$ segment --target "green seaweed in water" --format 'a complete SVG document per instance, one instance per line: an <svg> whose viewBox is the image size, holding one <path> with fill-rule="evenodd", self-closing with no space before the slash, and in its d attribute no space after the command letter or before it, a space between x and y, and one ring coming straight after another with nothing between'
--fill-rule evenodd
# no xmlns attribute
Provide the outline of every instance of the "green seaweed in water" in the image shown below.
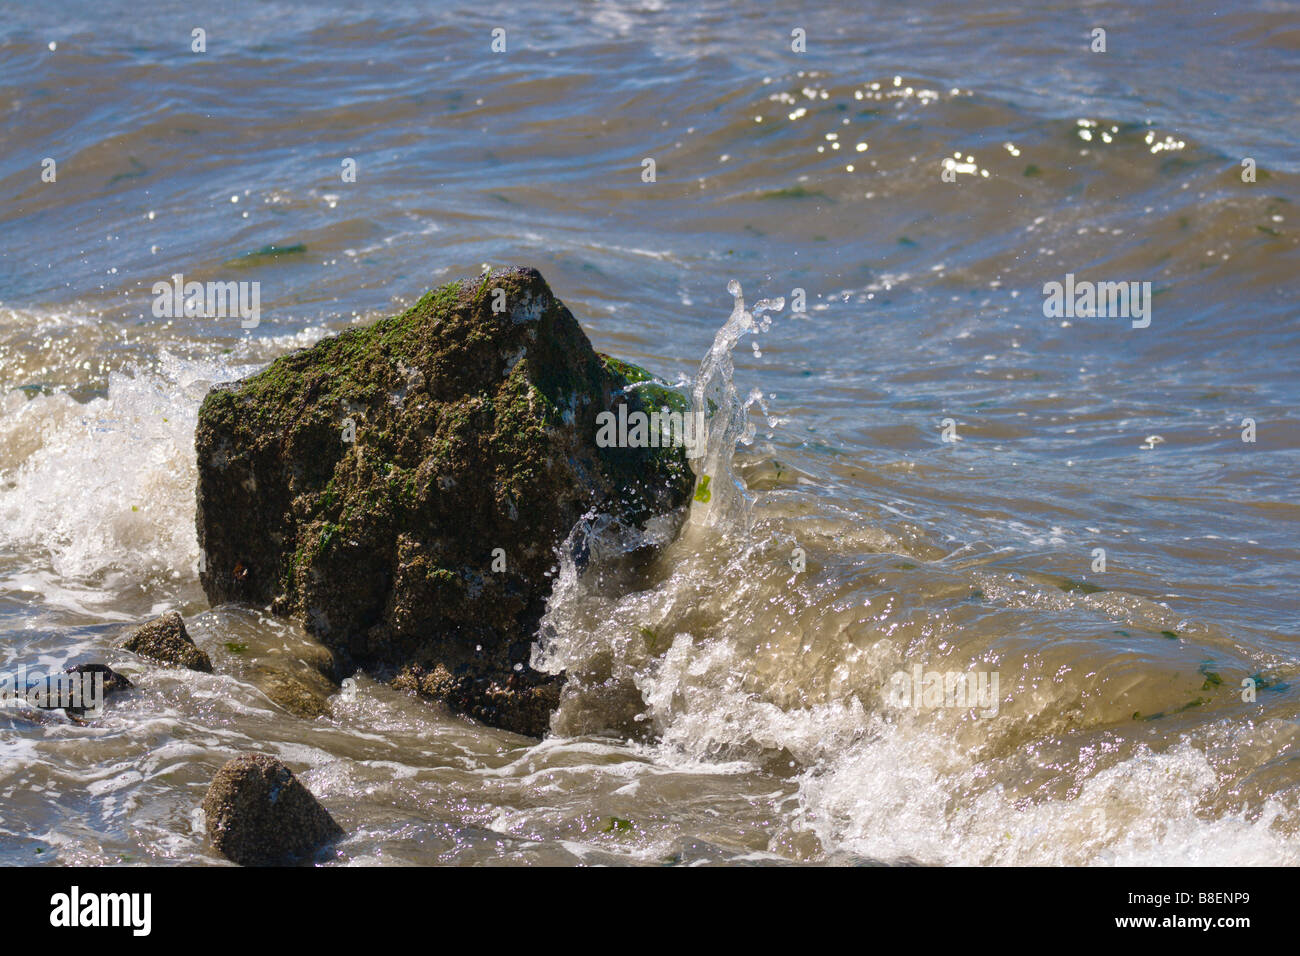
<svg viewBox="0 0 1300 956"><path fill-rule="evenodd" d="M1173 715L1177 715L1193 708L1201 706L1209 701L1205 698L1197 697L1191 701L1171 711L1165 712L1164 711L1144 716L1136 711L1133 716L1134 720L1150 721Z"/></svg>
<svg viewBox="0 0 1300 956"><path fill-rule="evenodd" d="M1063 592L1070 593L1081 593L1087 595L1104 592L1106 589L1090 583L1082 581L1076 581L1071 579L1065 578L1057 585Z"/></svg>
<svg viewBox="0 0 1300 956"><path fill-rule="evenodd" d="M830 199L822 190L810 190L802 186L796 186L767 191L760 194L759 199L804 199L813 198Z"/></svg>
<svg viewBox="0 0 1300 956"><path fill-rule="evenodd" d="M1197 671L1205 677L1201 690L1207 691L1222 685L1223 681L1221 676L1210 668L1214 665L1212 661L1208 660L1201 663Z"/></svg>
<svg viewBox="0 0 1300 956"><path fill-rule="evenodd" d="M251 265L258 264L268 259L274 259L281 256L305 253L307 249L306 244L298 243L284 246L272 244L242 254L227 262L226 265Z"/></svg>
<svg viewBox="0 0 1300 956"><path fill-rule="evenodd" d="M638 628L638 632L642 636L646 643L647 648L651 654L658 655L663 647L664 640L651 628L643 626Z"/></svg>

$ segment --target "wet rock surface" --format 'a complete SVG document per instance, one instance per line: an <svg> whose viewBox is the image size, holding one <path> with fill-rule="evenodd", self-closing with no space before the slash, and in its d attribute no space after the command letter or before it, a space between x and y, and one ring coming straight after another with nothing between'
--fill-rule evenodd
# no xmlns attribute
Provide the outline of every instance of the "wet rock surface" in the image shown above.
<svg viewBox="0 0 1300 956"><path fill-rule="evenodd" d="M330 698L340 690L338 669L332 652L309 635L298 625L288 621L273 621L255 608L224 604L220 609L192 618L190 626L195 635L212 649L214 669L243 683L254 686L278 706L299 717L311 719L332 714Z"/></svg>
<svg viewBox="0 0 1300 956"><path fill-rule="evenodd" d="M254 754L233 758L218 771L203 800L208 840L216 851L236 863L247 866L285 865L300 861L324 845L345 835L342 829L325 809L280 760L266 755Z"/></svg>
<svg viewBox="0 0 1300 956"><path fill-rule="evenodd" d="M337 688L319 676L308 672L291 673L281 669L260 665L253 668L249 676L250 681L279 706L298 717L309 719L332 714L328 698Z"/></svg>
<svg viewBox="0 0 1300 956"><path fill-rule="evenodd" d="M181 615L173 611L132 630L118 646L153 661L207 673L212 672L212 664L206 652L196 646L187 631Z"/></svg>
<svg viewBox="0 0 1300 956"><path fill-rule="evenodd" d="M63 710L67 717L76 723L83 724L88 720L101 716L110 696L134 688L134 684L124 675L101 663L84 663L66 667L62 678L56 676L37 681L35 698L30 700L38 710ZM71 699L71 684L67 683L70 676L76 683L75 699ZM100 696L97 708L94 700L96 683ZM68 706L64 706L64 695L69 695Z"/></svg>
<svg viewBox="0 0 1300 956"><path fill-rule="evenodd" d="M685 507L694 482L682 448L598 447L597 414L626 405L630 411L683 410L680 396L647 382L646 372L596 353L579 325L534 269L512 269L434 289L403 315L339 335L277 360L254 377L214 387L201 407L196 437L199 473L197 527L206 562L199 578L210 601L270 604L277 614L294 616L331 651L338 671L361 667L490 724L530 735L543 735L558 697L560 679L529 667L531 644L551 586L556 550L579 518L594 507L632 525Z"/></svg>

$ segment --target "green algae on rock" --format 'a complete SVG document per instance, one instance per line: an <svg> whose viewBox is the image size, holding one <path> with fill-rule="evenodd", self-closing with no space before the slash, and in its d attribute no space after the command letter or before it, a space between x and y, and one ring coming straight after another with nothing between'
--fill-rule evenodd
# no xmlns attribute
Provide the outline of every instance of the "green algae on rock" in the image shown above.
<svg viewBox="0 0 1300 956"><path fill-rule="evenodd" d="M529 667L531 644L551 587L556 549L581 517L594 508L632 526L686 508L694 482L682 448L597 447L597 415L626 404L630 412L682 406L680 397L654 384L648 372L596 353L577 321L534 269L515 268L434 289L401 315L335 336L277 360L257 375L213 388L201 407L196 435L199 476L197 526L205 561L199 578L212 604L234 601L270 604L275 612L296 617L348 667L364 667L492 725L539 737L558 699L559 679Z"/></svg>

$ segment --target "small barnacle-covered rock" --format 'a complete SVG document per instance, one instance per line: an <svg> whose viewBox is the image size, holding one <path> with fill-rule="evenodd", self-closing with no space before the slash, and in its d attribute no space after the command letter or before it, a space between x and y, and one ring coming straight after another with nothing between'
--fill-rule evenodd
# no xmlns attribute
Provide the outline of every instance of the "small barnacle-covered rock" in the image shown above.
<svg viewBox="0 0 1300 956"><path fill-rule="evenodd" d="M155 661L203 672L212 672L212 666L208 655L194 644L186 629L181 615L174 611L133 629L118 646Z"/></svg>
<svg viewBox="0 0 1300 956"><path fill-rule="evenodd" d="M249 754L230 759L216 774L203 801L207 837L213 848L232 861L245 866L283 865L299 861L326 844L346 834L328 812L281 761L268 755Z"/></svg>
<svg viewBox="0 0 1300 956"><path fill-rule="evenodd" d="M202 403L196 435L198 537L206 559L200 578L210 602L268 603L277 613L294 617L333 652L343 672L358 665L492 725L536 736L545 733L562 678L532 670L529 652L551 588L556 549L581 517L593 508L630 525L685 512L694 482L683 447L615 447L597 440L598 416L618 410L649 412L666 403L681 411L681 396L653 384L645 370L596 354L582 328L534 269L515 268L436 288L399 316L342 333L279 359L255 376L215 387Z"/></svg>

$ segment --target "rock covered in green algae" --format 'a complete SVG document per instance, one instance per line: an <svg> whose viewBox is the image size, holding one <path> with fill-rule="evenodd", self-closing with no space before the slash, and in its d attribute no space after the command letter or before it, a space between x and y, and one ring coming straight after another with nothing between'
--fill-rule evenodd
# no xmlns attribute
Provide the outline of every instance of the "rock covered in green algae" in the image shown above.
<svg viewBox="0 0 1300 956"><path fill-rule="evenodd" d="M118 646L137 654L162 663L185 667L192 670L211 673L212 666L208 655L194 644L186 629L181 614L172 611L132 630Z"/></svg>
<svg viewBox="0 0 1300 956"><path fill-rule="evenodd" d="M323 845L344 835L342 828L282 762L268 755L248 754L231 759L219 770L206 794L202 805L209 842L215 850L238 864L248 866L282 865L300 860Z"/></svg>
<svg viewBox="0 0 1300 956"><path fill-rule="evenodd" d="M596 354L578 323L535 270L516 268L435 289L404 314L324 340L311 348L283 357L255 376L212 389L201 407L196 436L199 475L197 525L205 562L200 579L211 603L248 600L297 617L347 665L367 667L487 723L537 737L545 732L560 682L529 667L531 643L551 588L554 551L582 515L594 507L633 525L686 506L694 482L682 449L597 447L597 415L626 402L630 412L681 400L661 389L626 387L649 377L643 370Z"/></svg>

